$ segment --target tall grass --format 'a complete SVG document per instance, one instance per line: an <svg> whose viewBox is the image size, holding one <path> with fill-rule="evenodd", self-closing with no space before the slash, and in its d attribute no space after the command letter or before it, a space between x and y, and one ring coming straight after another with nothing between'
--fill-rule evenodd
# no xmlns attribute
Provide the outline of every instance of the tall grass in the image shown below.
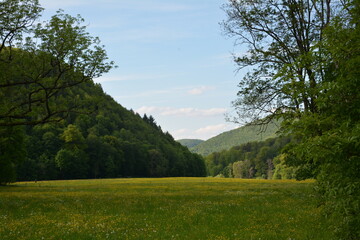
<svg viewBox="0 0 360 240"><path fill-rule="evenodd" d="M166 178L164 179L118 179L63 181L25 182L0 188L0 239L18 240L25 239L245 239L275 239L332 239L312 193L313 182L226 179L206 178Z"/></svg>

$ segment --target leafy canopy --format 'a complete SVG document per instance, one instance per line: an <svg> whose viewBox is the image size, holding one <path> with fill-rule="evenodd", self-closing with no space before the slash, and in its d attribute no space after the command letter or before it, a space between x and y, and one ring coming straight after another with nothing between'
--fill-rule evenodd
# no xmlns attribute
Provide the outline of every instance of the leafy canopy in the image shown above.
<svg viewBox="0 0 360 240"><path fill-rule="evenodd" d="M86 31L86 27L82 25L84 20L79 16L73 17L60 10L49 21L36 24L43 9L36 0L19 1L5 0L0 3L0 69L1 73L0 78L0 126L33 125L42 123L59 121L67 116L71 112L75 112L81 103L80 99L65 99L64 95L66 91L77 85L87 82L107 72L114 67L114 63L108 60L104 46L100 45L100 40L96 37L92 37Z"/></svg>

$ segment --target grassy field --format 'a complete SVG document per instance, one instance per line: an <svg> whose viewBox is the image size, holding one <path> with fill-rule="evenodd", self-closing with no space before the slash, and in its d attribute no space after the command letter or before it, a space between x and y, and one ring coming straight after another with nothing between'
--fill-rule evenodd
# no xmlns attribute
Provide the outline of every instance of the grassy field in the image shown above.
<svg viewBox="0 0 360 240"><path fill-rule="evenodd" d="M24 182L0 188L0 240L43 239L156 239L241 239L247 240L256 239L292 240L315 239L332 239L312 193L312 182L202 178L166 178L162 179L121 179L31 182Z"/></svg>

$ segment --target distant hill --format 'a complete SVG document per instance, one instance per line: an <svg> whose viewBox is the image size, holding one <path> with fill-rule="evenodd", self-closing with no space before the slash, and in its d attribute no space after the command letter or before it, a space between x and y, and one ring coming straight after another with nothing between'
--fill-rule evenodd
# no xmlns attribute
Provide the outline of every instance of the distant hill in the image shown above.
<svg viewBox="0 0 360 240"><path fill-rule="evenodd" d="M257 141L262 141L267 139L276 137L276 133L278 129L278 123L269 123L265 129L263 129L259 126L252 125L248 125L226 132L222 133L199 144L189 149L193 152L206 156L214 152L219 152L223 150L227 150L232 147L240 145L245 143Z"/></svg>
<svg viewBox="0 0 360 240"><path fill-rule="evenodd" d="M189 147L187 148L191 148L194 147L203 142L204 142L204 140L196 139L181 139L176 141L178 142L184 146Z"/></svg>

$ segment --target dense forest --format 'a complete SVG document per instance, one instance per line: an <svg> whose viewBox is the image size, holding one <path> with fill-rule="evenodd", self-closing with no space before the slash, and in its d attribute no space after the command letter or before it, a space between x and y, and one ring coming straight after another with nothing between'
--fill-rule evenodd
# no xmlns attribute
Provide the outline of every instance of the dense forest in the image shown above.
<svg viewBox="0 0 360 240"><path fill-rule="evenodd" d="M17 167L18 180L68 179L81 178L139 177L191 176L205 176L205 170L202 157L192 153L175 141L169 133L164 133L156 123L152 116L140 116L132 111L128 111L103 92L101 86L91 83L87 83L72 90L68 97L89 98L84 106L84 111L96 105L97 111L87 114L71 114L58 124L49 123L35 126L30 126L25 128L26 136L25 145L27 156Z"/></svg>
<svg viewBox="0 0 360 240"><path fill-rule="evenodd" d="M215 152L205 157L206 166L208 175L213 176L243 178L279 179L288 179L295 178L296 168L286 166L284 162L284 157L281 151L286 145L294 140L290 137L278 137L265 140L267 141L255 142L251 142L234 147L228 150L224 150L220 152Z"/></svg>

